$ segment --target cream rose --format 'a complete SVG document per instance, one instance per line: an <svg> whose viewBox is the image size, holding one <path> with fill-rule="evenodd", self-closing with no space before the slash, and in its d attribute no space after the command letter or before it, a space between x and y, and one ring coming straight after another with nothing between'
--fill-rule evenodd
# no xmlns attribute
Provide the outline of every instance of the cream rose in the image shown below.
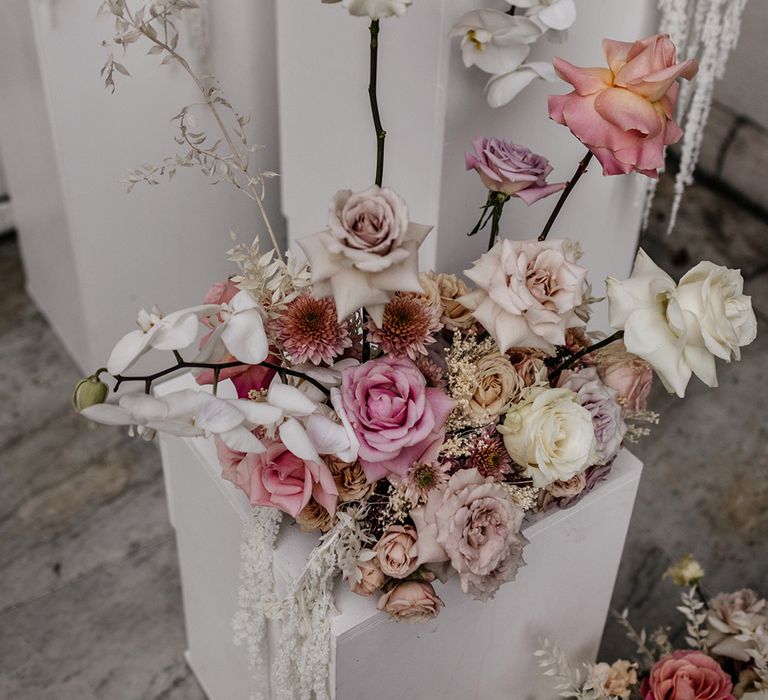
<svg viewBox="0 0 768 700"><path fill-rule="evenodd" d="M577 394L568 389L553 389L541 387L535 387L528 390L520 403L512 407L507 413L503 424L498 429L503 436L505 446L513 460L525 470L526 476L530 477L537 488L542 488L555 481L567 481L584 470L595 461L596 441L591 415L579 402Z"/></svg>
<svg viewBox="0 0 768 700"><path fill-rule="evenodd" d="M576 264L578 253L576 246L565 240L531 241L513 241L504 239L479 259L466 274L479 288L459 299L494 338L503 353L512 347L533 347L553 354L555 346L565 344L565 329L585 325L575 312L582 306L588 291L586 278L587 270Z"/></svg>
<svg viewBox="0 0 768 700"><path fill-rule="evenodd" d="M630 279L622 282L610 277L606 283L611 327L624 331L624 342L628 351L647 361L657 373L667 389L682 397L693 373L711 388L717 385L715 356L728 361L733 357L740 359L740 347L751 343L756 336L756 321L749 297L743 294L743 279L739 271L703 262L685 274L678 285L640 249Z"/></svg>
<svg viewBox="0 0 768 700"><path fill-rule="evenodd" d="M519 396L521 391L525 388L525 384L509 360L497 352L492 352L480 358L476 365L474 391L468 403L468 410L471 415L486 423L492 422L502 413L510 402Z"/></svg>

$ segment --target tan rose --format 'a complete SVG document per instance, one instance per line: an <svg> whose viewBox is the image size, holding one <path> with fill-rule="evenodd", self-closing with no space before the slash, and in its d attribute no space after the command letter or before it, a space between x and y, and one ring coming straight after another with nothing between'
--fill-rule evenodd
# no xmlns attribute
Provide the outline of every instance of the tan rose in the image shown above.
<svg viewBox="0 0 768 700"><path fill-rule="evenodd" d="M379 590L384 585L386 578L380 567L377 559L371 550L363 550L362 554L367 554L369 558L362 558L358 560L354 580L349 582L351 591L356 594L367 597L371 597L375 591Z"/></svg>
<svg viewBox="0 0 768 700"><path fill-rule="evenodd" d="M423 291L421 294L415 294L409 295L421 302L422 305L429 310L435 321L435 325L443 324L441 318L443 313L443 309L439 286L433 272L425 272L419 274L419 281Z"/></svg>
<svg viewBox="0 0 768 700"><path fill-rule="evenodd" d="M332 474L339 493L339 502L345 502L365 499L370 494L374 487L374 483L368 483L364 472L359 462L349 463L344 462L329 455L326 459L328 467Z"/></svg>
<svg viewBox="0 0 768 700"><path fill-rule="evenodd" d="M406 577L415 571L418 565L417 533L415 527L393 525L388 528L374 547L378 562L384 574L391 577L401 579Z"/></svg>
<svg viewBox="0 0 768 700"><path fill-rule="evenodd" d="M566 481L556 481L546 487L546 490L555 498L567 498L575 496L583 491L587 482L585 473L582 472L575 475Z"/></svg>
<svg viewBox="0 0 768 700"><path fill-rule="evenodd" d="M436 275L432 272L436 280L442 307L442 314L441 321L447 330L451 331L460 330L468 330L476 323L472 312L459 302L458 298L468 293L469 289L467 285L455 275L441 273Z"/></svg>
<svg viewBox="0 0 768 700"><path fill-rule="evenodd" d="M414 623L423 622L435 617L444 605L443 601L438 597L432 585L424 581L407 581L399 583L391 590L380 598L377 608L388 613L393 620L401 622Z"/></svg>
<svg viewBox="0 0 768 700"><path fill-rule="evenodd" d="M520 379L526 387L532 386L540 381L542 373L545 368L545 361L546 356L543 352L529 348L512 348L507 354Z"/></svg>
<svg viewBox="0 0 768 700"><path fill-rule="evenodd" d="M636 668L636 664L633 664L625 660L618 660L611 665L604 663L597 664L593 669L593 678L598 682L602 682L602 688L607 696L619 698L626 700L630 698L632 688L637 685L638 680Z"/></svg>
<svg viewBox="0 0 768 700"><path fill-rule="evenodd" d="M326 509L322 506L313 498L308 503L296 516L296 521L299 527L302 532L327 532L332 526L333 519Z"/></svg>
<svg viewBox="0 0 768 700"><path fill-rule="evenodd" d="M525 385L508 359L497 352L492 352L482 357L477 363L476 367L474 392L469 402L468 409L472 415L486 422L492 422L501 414L509 403L517 398Z"/></svg>

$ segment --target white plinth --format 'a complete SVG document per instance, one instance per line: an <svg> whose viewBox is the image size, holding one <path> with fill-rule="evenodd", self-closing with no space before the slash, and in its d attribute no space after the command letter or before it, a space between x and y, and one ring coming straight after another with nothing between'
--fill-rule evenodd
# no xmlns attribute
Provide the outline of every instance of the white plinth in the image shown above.
<svg viewBox="0 0 768 700"><path fill-rule="evenodd" d="M437 619L422 626L395 624L376 610L373 601L352 594L341 585L336 596L340 614L333 620L332 634L336 648L330 675L336 700L375 700L441 698L449 700L543 700L554 697L548 682L540 676L533 656L539 636L551 637L574 660L593 661L598 649L642 467L628 451L622 451L609 478L573 508L540 517L524 530L531 543L524 552L528 565L488 603L475 602L462 594L456 581L435 585L446 606ZM171 520L177 534L189 650L188 661L211 700L248 700L250 679L244 649L234 645L231 622L237 607L240 533L250 510L244 495L222 479L212 440L162 437L161 446ZM299 572L317 539L285 523L278 537L274 566L279 583ZM271 649L275 650L279 630L270 622Z"/></svg>

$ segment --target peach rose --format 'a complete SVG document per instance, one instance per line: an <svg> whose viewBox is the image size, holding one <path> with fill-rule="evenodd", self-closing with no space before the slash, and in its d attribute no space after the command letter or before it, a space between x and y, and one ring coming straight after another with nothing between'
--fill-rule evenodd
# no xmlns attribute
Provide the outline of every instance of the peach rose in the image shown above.
<svg viewBox="0 0 768 700"><path fill-rule="evenodd" d="M374 547L380 568L385 575L400 579L407 577L418 567L417 533L415 527L408 525L404 526L392 525L387 529Z"/></svg>
<svg viewBox="0 0 768 700"><path fill-rule="evenodd" d="M603 46L609 68L581 68L559 58L554 59L555 70L560 77L574 87L573 93L549 97L549 115L554 121L565 126L594 153L602 165L605 175L626 174L635 171L654 178L664 163L664 147L679 141L683 132L673 119L679 87L677 79L681 77L691 80L698 72L698 63L692 59L677 64L675 47L667 34L660 34L632 43L604 39Z"/></svg>
<svg viewBox="0 0 768 700"><path fill-rule="evenodd" d="M443 601L438 597L432 585L425 581L405 581L399 583L387 593L382 596L378 603L378 609L388 613L393 620L400 622L414 623L423 622L436 617L440 610L444 605Z"/></svg>
<svg viewBox="0 0 768 700"><path fill-rule="evenodd" d="M463 305L458 299L469 292L469 289L464 281L452 274L438 273L435 278L438 286L442 308L441 323L450 331L466 331L473 327L475 322L472 312Z"/></svg>
<svg viewBox="0 0 768 700"><path fill-rule="evenodd" d="M371 597L375 591L379 590L384 585L386 578L379 565L374 553L370 550L363 550L370 558L358 559L354 576L354 580L350 581L350 589L355 594L367 597Z"/></svg>
<svg viewBox="0 0 768 700"><path fill-rule="evenodd" d="M521 392L526 386L509 360L498 352L491 352L478 360L475 366L474 390L467 407L471 415L484 423L494 422L505 409L509 403L519 397Z"/></svg>
<svg viewBox="0 0 768 700"><path fill-rule="evenodd" d="M732 681L715 660L701 652L693 650L682 650L663 657L652 667L650 677L644 680L641 691L644 700L734 700L732 693Z"/></svg>
<svg viewBox="0 0 768 700"><path fill-rule="evenodd" d="M653 383L653 370L648 363L635 355L628 353L622 341L611 345L597 353L596 360L596 367L600 377L606 386L616 391L620 405L628 411L645 411L647 404L647 400Z"/></svg>

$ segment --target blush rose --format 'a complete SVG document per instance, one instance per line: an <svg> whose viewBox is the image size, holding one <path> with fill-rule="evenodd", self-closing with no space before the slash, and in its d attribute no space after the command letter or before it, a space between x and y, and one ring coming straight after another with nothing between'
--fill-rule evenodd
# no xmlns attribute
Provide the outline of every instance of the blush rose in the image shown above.
<svg viewBox="0 0 768 700"><path fill-rule="evenodd" d="M692 650L680 650L661 658L653 667L649 678L644 680L641 691L644 700L734 700L732 693L732 681L719 665L710 657L698 651Z"/></svg>

